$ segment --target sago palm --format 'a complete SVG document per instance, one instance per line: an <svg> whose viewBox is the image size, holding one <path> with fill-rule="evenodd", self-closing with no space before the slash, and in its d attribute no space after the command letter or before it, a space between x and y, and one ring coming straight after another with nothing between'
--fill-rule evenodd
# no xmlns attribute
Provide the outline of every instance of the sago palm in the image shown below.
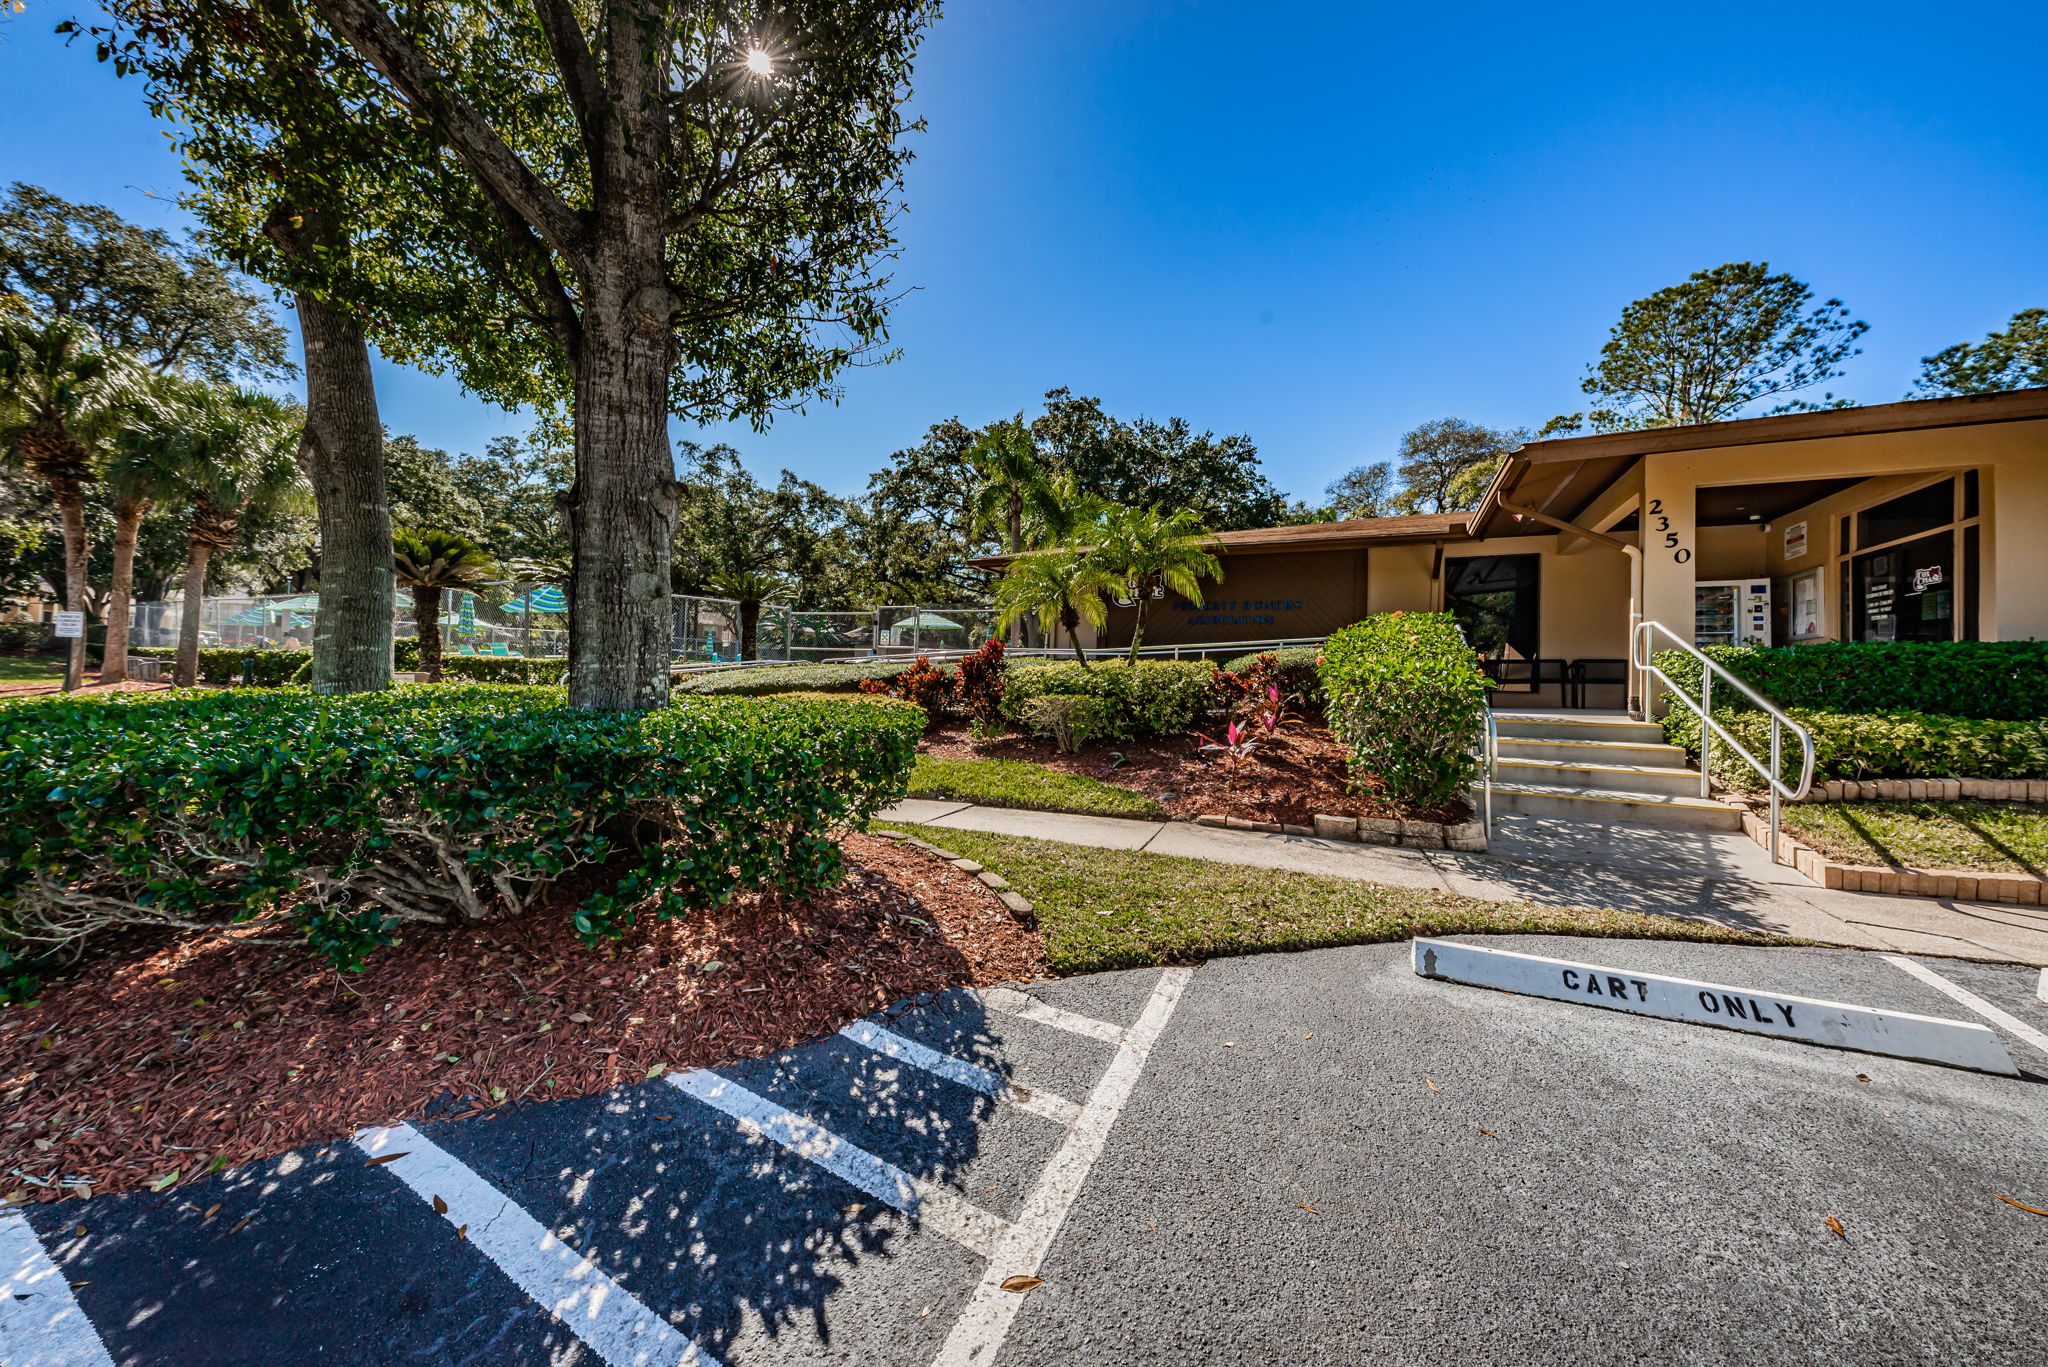
<svg viewBox="0 0 2048 1367"><path fill-rule="evenodd" d="M714 594L733 599L738 603L739 627L739 652L741 660L754 660L757 656L759 616L762 604L779 597L792 597L797 591L797 585L790 579L772 570L754 568L733 571L711 577L706 583Z"/></svg>
<svg viewBox="0 0 2048 1367"><path fill-rule="evenodd" d="M419 668L431 683L441 681L443 668L440 620L443 592L468 589L495 578L498 568L488 553L476 543L456 533L434 528L396 529L393 536L394 565L397 582L412 592L419 651Z"/></svg>
<svg viewBox="0 0 2048 1367"><path fill-rule="evenodd" d="M1121 579L1103 569L1085 549L1061 546L1026 553L1012 560L997 585L994 597L999 621L1005 630L1025 616L1034 617L1047 638L1056 640L1058 629L1064 626L1078 661L1087 668L1088 660L1078 640L1078 625L1084 620L1099 632L1108 620L1104 594L1121 585Z"/></svg>
<svg viewBox="0 0 2048 1367"><path fill-rule="evenodd" d="M88 554L85 513L85 486L95 478L97 452L125 421L139 371L121 355L99 347L89 329L69 319L43 322L25 316L0 317L0 449L48 486L59 513L65 560L64 603L68 611L83 612L86 606ZM74 640L65 687L81 683L85 640Z"/></svg>
<svg viewBox="0 0 2048 1367"><path fill-rule="evenodd" d="M1094 528L1095 545L1091 555L1101 569L1121 581L1121 595L1136 602L1136 616L1130 649L1130 661L1137 662L1150 601L1170 591L1191 599L1200 599L1202 580L1221 581L1221 567L1213 549L1218 543L1186 510L1166 515L1156 508L1113 506L1107 509Z"/></svg>

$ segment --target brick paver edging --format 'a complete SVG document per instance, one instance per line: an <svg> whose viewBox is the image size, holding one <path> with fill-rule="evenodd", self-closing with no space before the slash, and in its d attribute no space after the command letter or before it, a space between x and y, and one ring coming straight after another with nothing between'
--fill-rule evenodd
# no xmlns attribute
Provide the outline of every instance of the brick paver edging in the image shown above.
<svg viewBox="0 0 2048 1367"><path fill-rule="evenodd" d="M1781 828L1777 858L1792 865L1800 874L1829 889L1967 901L1998 902L2025 905L2048 905L2048 881L2033 875L1974 871L1860 866L1835 862ZM1742 818L1744 833L1768 851L1770 847L1768 822L1754 799L1746 800Z"/></svg>
<svg viewBox="0 0 2048 1367"><path fill-rule="evenodd" d="M1007 880L975 861L902 832L891 830L873 830L869 834L894 840L944 859L960 870L973 875L990 889L1017 921L1027 929L1037 929L1037 918L1032 904L1015 891Z"/></svg>
<svg viewBox="0 0 2048 1367"><path fill-rule="evenodd" d="M1479 852L1487 850L1485 823L1476 821L1455 824L1317 814L1311 826L1258 821L1207 813L1194 818L1196 825L1394 846Z"/></svg>

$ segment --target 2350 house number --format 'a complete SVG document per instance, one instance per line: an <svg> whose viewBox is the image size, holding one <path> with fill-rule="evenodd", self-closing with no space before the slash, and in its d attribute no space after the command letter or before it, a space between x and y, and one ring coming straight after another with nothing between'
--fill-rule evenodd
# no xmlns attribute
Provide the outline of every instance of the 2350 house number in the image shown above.
<svg viewBox="0 0 2048 1367"><path fill-rule="evenodd" d="M1663 513L1662 499L1654 498L1650 500L1649 512L1654 522L1653 532L1662 536L1663 547L1672 551L1672 557L1675 563L1684 564L1692 559L1693 551L1688 547L1681 546L1678 533L1672 530L1669 517Z"/></svg>

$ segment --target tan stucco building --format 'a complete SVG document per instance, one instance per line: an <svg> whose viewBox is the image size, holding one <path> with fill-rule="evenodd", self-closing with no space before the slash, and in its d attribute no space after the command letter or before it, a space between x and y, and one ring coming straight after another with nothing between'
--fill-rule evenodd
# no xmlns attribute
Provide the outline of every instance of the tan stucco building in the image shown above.
<svg viewBox="0 0 2048 1367"><path fill-rule="evenodd" d="M1832 640L2002 640L2048 637L2048 388L1535 442L1510 455L1474 513L1384 518L1225 533L1219 537L1224 574L1197 602L1170 598L1149 605L1146 645L1313 639L1369 614L1397 609L1458 612L1505 687L1529 705L1623 706L1632 621L1657 621L1686 639L1784 644ZM1128 643L1135 609L1115 608L1100 644Z"/></svg>

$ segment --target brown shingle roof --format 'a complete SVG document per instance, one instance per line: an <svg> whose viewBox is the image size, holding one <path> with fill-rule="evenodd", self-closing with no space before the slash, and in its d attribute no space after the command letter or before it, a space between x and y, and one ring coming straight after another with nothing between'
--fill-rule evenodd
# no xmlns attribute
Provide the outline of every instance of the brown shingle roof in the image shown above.
<svg viewBox="0 0 2048 1367"><path fill-rule="evenodd" d="M1303 549L1339 549L1398 542L1465 538L1471 513L1350 519L1341 521L1239 530L1213 534L1223 552L1259 553ZM968 562L981 568L1000 569L1011 560L1009 554L976 558Z"/></svg>

